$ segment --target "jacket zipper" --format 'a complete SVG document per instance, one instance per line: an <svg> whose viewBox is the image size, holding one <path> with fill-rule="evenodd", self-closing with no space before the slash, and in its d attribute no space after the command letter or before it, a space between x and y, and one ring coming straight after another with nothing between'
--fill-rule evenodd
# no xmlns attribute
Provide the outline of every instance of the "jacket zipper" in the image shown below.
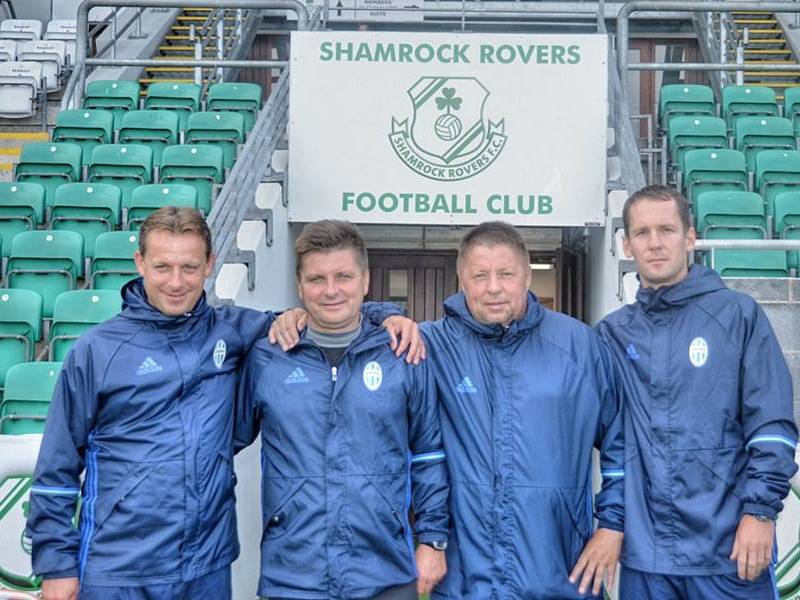
<svg viewBox="0 0 800 600"><path fill-rule="evenodd" d="M331 379L334 384L337 380L337 367L332 365L331 370Z"/></svg>

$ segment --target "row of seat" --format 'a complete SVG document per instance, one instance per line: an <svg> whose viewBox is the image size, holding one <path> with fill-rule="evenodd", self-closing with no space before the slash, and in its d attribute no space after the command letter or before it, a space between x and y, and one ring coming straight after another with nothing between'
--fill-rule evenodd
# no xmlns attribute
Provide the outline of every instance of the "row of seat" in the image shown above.
<svg viewBox="0 0 800 600"><path fill-rule="evenodd" d="M737 278L744 277L785 278L790 276L792 272L790 262L789 253L781 250L739 250L726 249L713 252L706 252L706 264L713 267L722 277Z"/></svg>
<svg viewBox="0 0 800 600"><path fill-rule="evenodd" d="M772 215L768 215L762 196L757 193L737 190L707 191L699 194L693 209L696 231L701 238L712 239L767 239L773 237L785 239L800 239L800 187L795 191L785 191L775 195ZM795 262L790 255L790 266L797 268Z"/></svg>
<svg viewBox="0 0 800 600"><path fill-rule="evenodd" d="M94 243L93 256L87 259L84 253L84 239L81 234L67 230L37 230L18 233L12 239L9 255L5 262L3 277L4 287L10 289L27 289L37 292L43 299L43 318L52 319L56 299L61 293L80 288L82 279L88 288L113 290L116 294L126 282L136 277L137 273L133 257L138 245L138 232L108 232L98 235Z"/></svg>
<svg viewBox="0 0 800 600"><path fill-rule="evenodd" d="M121 296L117 290L76 290L63 292L56 298L51 322L46 332L43 323L43 297L35 291L23 289L6 289L0 291L0 388L3 387L8 369L16 364L34 360L36 344L43 341L47 345L46 353L49 360L62 361L77 338L87 329L118 314L121 309Z"/></svg>
<svg viewBox="0 0 800 600"><path fill-rule="evenodd" d="M25 362L14 365L7 369L2 401L0 401L0 434L11 435L34 433L43 433L48 410L58 376L62 367L62 362L41 361L37 362Z"/></svg>
<svg viewBox="0 0 800 600"><path fill-rule="evenodd" d="M777 194L798 189L800 185L800 152L793 150L760 150L754 157L754 173L748 173L746 155L738 150L701 148L689 150L682 155L682 165L678 175L678 185L691 203L695 202L697 195L705 191L726 189L758 192L764 199L767 215L774 215L774 201Z"/></svg>
<svg viewBox="0 0 800 600"><path fill-rule="evenodd" d="M8 257L13 237L20 232L41 228L58 230L65 229L80 233L84 239L84 253L86 257L94 257L95 238L103 233L120 229L137 231L144 220L152 211L167 205L198 209L198 194L194 187L183 184L144 184L133 189L129 205L122 205L122 192L115 184L99 183L69 183L57 187L52 205L46 205L44 187L36 183L18 182L14 183L0 183L0 256Z"/></svg>
<svg viewBox="0 0 800 600"><path fill-rule="evenodd" d="M70 68L72 59L69 55L66 42L58 40L48 40L21 42L0 39L0 62L19 63L31 62L41 64L42 74L47 92L51 93L59 91L62 86L62 82Z"/></svg>
<svg viewBox="0 0 800 600"><path fill-rule="evenodd" d="M135 143L145 145L153 149L153 165L160 167L162 163L162 153L165 147L182 143L205 143L217 146L223 150L223 167L230 169L235 161L239 145L244 143L246 137L244 118L239 112L202 111L189 113L184 129L180 129L180 117L178 111L157 109L128 111L122 115L121 126L117 131L114 127L114 115L112 111L96 109L63 110L58 114L52 136L53 142L71 142L81 146L84 166L88 166L93 149L101 144L120 143Z"/></svg>
<svg viewBox="0 0 800 600"><path fill-rule="evenodd" d="M121 80L117 81L100 80L90 82L87 86L82 108L110 110L114 115L114 130L122 128L122 117L126 112L140 109L169 109L177 112L179 119L179 131L186 131L189 114L204 109L201 97L202 89L198 84L161 82L151 83L147 88L143 102L140 102L142 93L140 84L135 81ZM222 82L210 85L205 103L205 110L214 111L237 112L243 116L245 133L252 129L261 106L262 89L260 85L253 83Z"/></svg>
<svg viewBox="0 0 800 600"><path fill-rule="evenodd" d="M120 203L124 207L130 206L133 190L140 185L155 182L189 184L197 190L198 208L209 214L216 186L225 182L224 153L219 146L208 144L169 145L162 149L160 168L155 172L152 147L141 144L101 144L92 149L86 177L87 182L112 184L118 187L121 193ZM46 206L53 206L57 189L64 184L83 181L83 163L81 147L75 143L63 142L28 143L22 150L16 169L16 181L38 183L44 187Z"/></svg>
<svg viewBox="0 0 800 600"><path fill-rule="evenodd" d="M739 118L750 116L784 116L793 121L800 120L800 86L787 88L785 92L783 106L779 105L773 88L743 85L739 86L731 85L722 88L722 100L718 108L712 90L709 86L690 84L671 84L661 87L658 109L658 119L662 130L667 130L672 119L677 116L694 115L721 116L724 120L729 131L733 130Z"/></svg>
<svg viewBox="0 0 800 600"><path fill-rule="evenodd" d="M800 132L800 119L796 130L789 119L778 117L744 117L736 121L733 137L729 138L725 122L721 118L708 116L680 116L671 120L666 136L672 164L679 170L683 170L683 156L688 150L700 148L713 148L726 149L732 146L745 154L747 171L755 171L755 155L765 148L792 150L796 149L796 140Z"/></svg>

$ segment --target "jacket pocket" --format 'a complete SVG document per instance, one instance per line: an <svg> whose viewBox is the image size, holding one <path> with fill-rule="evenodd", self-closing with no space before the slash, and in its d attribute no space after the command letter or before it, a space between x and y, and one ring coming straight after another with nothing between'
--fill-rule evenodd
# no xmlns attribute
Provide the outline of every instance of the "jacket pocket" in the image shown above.
<svg viewBox="0 0 800 600"><path fill-rule="evenodd" d="M94 525L96 529L99 529L111 514L117 505L125 499L127 495L133 492L150 474L153 470L153 465L144 464L146 465L136 465L130 469L126 478L112 492L102 494L98 502L95 512Z"/></svg>
<svg viewBox="0 0 800 600"><path fill-rule="evenodd" d="M408 509L403 504L397 505L398 503L392 501L384 491L379 483L372 478L368 477L366 478L370 485L376 492L382 503L384 510L378 512L383 512L387 517L385 520L393 532L395 537L403 537L405 533L407 515L403 511Z"/></svg>
<svg viewBox="0 0 800 600"><path fill-rule="evenodd" d="M143 573L158 576L174 573L180 562L181 552L180 548L185 517L184 496L181 473L182 465L175 461L126 465L110 462L100 466L98 482L101 488L97 505L92 508L90 503L84 504L83 515L88 515L86 543L88 547L86 574L89 581L94 577L140 577ZM121 473L120 468L128 469L114 487L103 488L103 482Z"/></svg>
<svg viewBox="0 0 800 600"><path fill-rule="evenodd" d="M264 539L275 539L286 533L292 520L296 518L301 509L295 500L307 480L304 477L293 481L286 491L278 497L272 508L268 508L265 512L264 531ZM265 485L276 485L277 481L267 481ZM270 506L266 502L265 507Z"/></svg>

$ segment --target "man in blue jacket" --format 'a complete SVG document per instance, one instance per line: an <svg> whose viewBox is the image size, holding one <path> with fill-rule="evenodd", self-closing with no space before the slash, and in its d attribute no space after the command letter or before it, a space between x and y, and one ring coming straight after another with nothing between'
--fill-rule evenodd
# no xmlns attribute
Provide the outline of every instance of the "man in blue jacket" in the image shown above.
<svg viewBox="0 0 800 600"><path fill-rule="evenodd" d="M439 395L442 432L451 484L450 502L452 527L447 553L448 574L431 595L439 599L502 600L566 599L598 596L604 579L612 586L624 528L622 419L616 379L607 348L591 329L574 319L542 308L530 290L529 255L519 233L509 224L494 222L475 226L462 240L457 265L462 292L446 299L444 320L421 324ZM296 342L296 328L290 315L275 322L276 335L284 349ZM591 481L592 448L600 449L602 487L593 504ZM593 511L600 524L593 534Z"/></svg>
<svg viewBox="0 0 800 600"><path fill-rule="evenodd" d="M238 449L251 443L260 433L262 444L262 502L264 529L262 538L259 594L274 599L341 599L410 600L439 582L446 569L444 553L448 532L447 481L436 402L436 387L426 363L415 366L396 359L388 346L388 333L361 317L361 306L370 281L364 239L356 227L347 222L324 220L306 226L296 241L298 292L308 314L308 325L297 346L286 353L264 340L257 342L245 363L236 409L235 442ZM415 520L412 528L407 517L413 504ZM414 536L420 547L414 551Z"/></svg>
<svg viewBox="0 0 800 600"><path fill-rule="evenodd" d="M448 575L434 591L433 598L488 600L568 599L599 595L603 579L612 583L624 529L622 420L615 376L607 350L591 329L572 318L543 308L530 291L529 255L519 233L509 224L489 221L470 230L461 241L457 265L461 292L445 300L445 318L421 325L440 395L442 428L451 482L452 537L447 550ZM593 504L599 527L593 535L592 448L600 449L602 487Z"/></svg>
<svg viewBox="0 0 800 600"><path fill-rule="evenodd" d="M700 265L687 266L687 256L696 241L686 198L668 187L652 186L633 194L624 205L625 252L635 259L641 285L635 301L607 316L597 327L617 357L626 389L625 436L627 462L625 484L626 514L621 595L623 600L731 599L754 600L778 598L772 568L776 516L789 489L789 480L796 470L794 456L797 434L792 414L792 383L783 355L764 312L750 296L728 289L715 272Z"/></svg>
<svg viewBox="0 0 800 600"><path fill-rule="evenodd" d="M33 540L33 568L43 579L43 600L131 600L148 599L193 600L200 598L223 600L230 597L230 564L238 554L235 516L232 429L233 402L241 360L256 340L263 337L273 315L236 307L211 308L206 303L202 287L213 266L210 231L198 211L168 207L155 211L142 225L135 261L142 277L124 286L122 314L94 328L77 340L67 357L54 393L32 487L28 527ZM82 487L80 531L71 524Z"/></svg>

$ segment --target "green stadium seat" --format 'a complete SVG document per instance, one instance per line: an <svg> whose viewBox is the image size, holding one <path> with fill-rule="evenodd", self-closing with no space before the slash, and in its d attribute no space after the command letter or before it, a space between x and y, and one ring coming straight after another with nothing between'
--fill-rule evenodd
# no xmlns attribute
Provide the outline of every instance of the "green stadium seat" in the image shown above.
<svg viewBox="0 0 800 600"><path fill-rule="evenodd" d="M91 82L87 85L85 97L83 103L83 108L94 109L103 109L110 110L114 116L114 130L120 129L122 123L122 118L125 113L137 109L139 105L140 89L139 83L135 81L125 80L111 81L99 80Z"/></svg>
<svg viewBox="0 0 800 600"><path fill-rule="evenodd" d="M155 210L164 206L171 206L197 208L198 200L197 190L193 186L182 184L149 184L140 186L133 190L127 217L127 222L129 230L138 230L146 217Z"/></svg>
<svg viewBox="0 0 800 600"><path fill-rule="evenodd" d="M40 293L43 299L43 316L46 320L51 317L56 297L61 293L75 288L78 278L83 276L83 239L80 234L70 231L55 231L39 230L22 232L16 235L12 241L11 253L7 263L5 279L6 287L14 289L29 289Z"/></svg>
<svg viewBox="0 0 800 600"><path fill-rule="evenodd" d="M15 290L6 289L0 291L0 387L4 387L6 374L10 366L35 359L35 345L41 338L42 298L38 293L28 290L19 289Z"/></svg>
<svg viewBox="0 0 800 600"><path fill-rule="evenodd" d="M793 191L789 192L782 192L776 195L774 201L774 226L776 235L780 238L791 240L800 240L800 191ZM800 252L796 251L789 251L787 254L789 268L800 269Z"/></svg>
<svg viewBox="0 0 800 600"><path fill-rule="evenodd" d="M755 162L755 170L754 189L760 192L764 198L766 209L766 214L770 216L774 215L774 202L776 195L785 191L800 190L800 152L789 150L763 150L756 155Z"/></svg>
<svg viewBox="0 0 800 600"><path fill-rule="evenodd" d="M181 183L191 185L197 189L198 195L198 208L206 214L210 213L212 202L214 184L220 184L224 182L223 151L218 147L205 144L170 146L164 150L160 177L161 183Z"/></svg>
<svg viewBox="0 0 800 600"><path fill-rule="evenodd" d="M214 84L209 87L206 104L209 111L231 111L240 113L244 117L245 131L249 132L253 127L261 107L262 90L260 85L253 83L231 83L223 82Z"/></svg>
<svg viewBox="0 0 800 600"><path fill-rule="evenodd" d="M118 314L121 309L121 296L117 290L77 290L63 293L56 298L48 350L49 360L63 361L75 340L87 329Z"/></svg>
<svg viewBox="0 0 800 600"><path fill-rule="evenodd" d="M117 229L120 223L121 205L121 191L116 185L101 183L74 183L61 185L57 190L51 214L51 229L75 231L84 238L84 256L89 258L93 256L95 240L99 234Z"/></svg>
<svg viewBox="0 0 800 600"><path fill-rule="evenodd" d="M744 191L706 191L697 196L695 207L695 212L697 219L697 230L701 237L709 239L763 239L767 237L767 224L762 197L756 193Z"/></svg>
<svg viewBox="0 0 800 600"><path fill-rule="evenodd" d="M61 362L24 362L8 369L3 399L0 405L0 434L15 435L33 433L43 433L48 410L61 368Z"/></svg>
<svg viewBox="0 0 800 600"><path fill-rule="evenodd" d="M796 143L791 122L787 119L779 117L742 117L737 120L735 128L735 136L736 148L744 153L748 171L755 171L755 157L757 153L765 149L774 149L795 150Z"/></svg>
<svg viewBox="0 0 800 600"><path fill-rule="evenodd" d="M746 191L748 180L744 154L736 150L722 149L698 149L687 151L683 156L681 188L693 204L697 195L705 191L726 190L739 190Z"/></svg>
<svg viewBox="0 0 800 600"><path fill-rule="evenodd" d="M151 183L153 179L153 150L147 146L136 144L107 144L94 149L90 163L88 175L89 181L113 184L118 186L122 193L121 201L124 210L128 207L133 189L139 185Z"/></svg>
<svg viewBox="0 0 800 600"><path fill-rule="evenodd" d="M196 84L187 84L160 82L149 84L144 105L144 109L168 109L176 111L179 117L179 130L185 131L189 115L200 109L201 86Z"/></svg>
<svg viewBox="0 0 800 600"><path fill-rule="evenodd" d="M26 144L22 149L19 162L16 168L16 181L39 183L45 188L46 207L51 206L54 198L55 190L60 184L80 181L82 177L81 149L78 145L70 143L35 142Z"/></svg>
<svg viewBox="0 0 800 600"><path fill-rule="evenodd" d="M179 140L178 125L179 117L177 112L169 110L138 110L129 112L123 116L122 126L119 132L118 142L122 144L133 143L140 144L150 147L153 152L153 161L155 166L160 166L162 151L167 146L177 144Z"/></svg>
<svg viewBox="0 0 800 600"><path fill-rule="evenodd" d="M722 113L729 130L734 130L739 118L751 116L777 116L779 113L774 90L767 87L741 85L743 86L727 86L722 88Z"/></svg>
<svg viewBox="0 0 800 600"><path fill-rule="evenodd" d="M777 250L757 250L753 251L741 250L716 250L714 254L714 269L723 277L755 277L778 278L787 277L789 273L786 252Z"/></svg>
<svg viewBox="0 0 800 600"><path fill-rule="evenodd" d="M7 258L10 253L12 239L19 232L36 229L36 227L44 222L45 208L45 189L40 184L23 182L13 183L0 182L0 248L2 248L2 256Z"/></svg>
<svg viewBox="0 0 800 600"><path fill-rule="evenodd" d="M114 130L114 115L111 111L93 109L64 110L56 116L56 124L52 134L52 142L69 142L81 146L83 166L88 165L93 150L96 146L113 142Z"/></svg>
<svg viewBox="0 0 800 600"><path fill-rule="evenodd" d="M138 247L138 233L127 231L116 231L102 234L97 237L94 252L94 257L91 264L90 281L92 289L105 290L119 290L130 280L136 278L138 274L134 260L134 254Z"/></svg>
<svg viewBox="0 0 800 600"><path fill-rule="evenodd" d="M668 136L670 155L673 165L677 166L681 164L682 155L688 150L702 148L709 148L728 149L727 129L724 122L721 118L699 115L694 116L676 116L671 119Z"/></svg>
<svg viewBox="0 0 800 600"><path fill-rule="evenodd" d="M661 87L659 102L659 122L662 128L667 130L671 122L672 117L679 115L701 115L716 116L716 110L713 92L709 86L690 84L669 84Z"/></svg>
<svg viewBox="0 0 800 600"><path fill-rule="evenodd" d="M230 169L236 160L238 144L244 143L245 135L244 117L240 113L230 112L196 112L189 116L185 140L187 144L204 143L220 147L223 151L224 167Z"/></svg>
<svg viewBox="0 0 800 600"><path fill-rule="evenodd" d="M792 121L796 133L800 133L800 86L796 87L792 87L784 89L784 116Z"/></svg>

